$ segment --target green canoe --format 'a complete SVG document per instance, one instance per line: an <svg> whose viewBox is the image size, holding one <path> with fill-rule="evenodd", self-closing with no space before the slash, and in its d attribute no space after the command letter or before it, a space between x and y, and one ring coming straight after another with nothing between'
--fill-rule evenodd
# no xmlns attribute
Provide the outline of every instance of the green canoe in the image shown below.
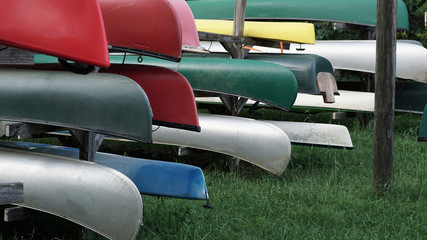
<svg viewBox="0 0 427 240"><path fill-rule="evenodd" d="M254 53L246 56L245 59L253 60L257 60L275 63L286 67L291 70L294 74L296 78L298 85L298 92L303 93L316 94L320 94L317 83L317 77L320 72L325 72L329 73L333 75L334 73L331 63L325 58L321 57L317 55L305 54L274 54ZM220 53L198 54L187 53L182 56L188 57L211 58L229 58L229 53Z"/></svg>
<svg viewBox="0 0 427 240"><path fill-rule="evenodd" d="M296 98L297 92L297 84L295 76L289 69L280 65L261 61L238 59L201 58L197 57L183 57L180 63L176 63L148 57L144 57L141 63L138 62L139 56L131 55L127 55L125 63L128 64L143 64L160 66L169 68L177 71L186 77L197 95L224 96L233 96L242 97L258 101L283 109L289 109L293 104ZM123 63L123 55L110 55L110 63Z"/></svg>
<svg viewBox="0 0 427 240"><path fill-rule="evenodd" d="M423 115L420 128L418 141L427 142L427 104L424 109Z"/></svg>
<svg viewBox="0 0 427 240"><path fill-rule="evenodd" d="M85 75L62 71L51 71L5 68L0 68L0 100L2 104L0 114L0 120L42 124L94 132L122 137L145 142L152 142L152 111L147 96L141 87L134 81L126 77L114 74L100 73L92 73Z"/></svg>
<svg viewBox="0 0 427 240"><path fill-rule="evenodd" d="M274 20L323 21L340 22L366 26L375 26L377 13L377 1L371 0L312 0L247 0L245 15L246 19L269 20ZM233 19L234 14L235 0L192 0L187 2L191 9L196 19ZM397 29L409 29L408 12L406 6L402 0L398 0Z"/></svg>

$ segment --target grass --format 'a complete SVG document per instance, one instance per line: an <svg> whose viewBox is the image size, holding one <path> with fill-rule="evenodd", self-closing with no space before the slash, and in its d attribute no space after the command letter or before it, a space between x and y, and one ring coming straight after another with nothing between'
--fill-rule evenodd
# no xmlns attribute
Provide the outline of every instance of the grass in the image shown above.
<svg viewBox="0 0 427 240"><path fill-rule="evenodd" d="M283 113L271 110L261 110L262 118L282 120L324 122L348 126L355 148L352 150L333 149L298 146L292 146L292 158L286 171L279 177L241 161L239 167L234 171L229 170L226 163L229 158L223 155L203 152L197 155L179 158L175 155L177 149L152 146L146 150L131 151L135 148L143 148L148 145L119 145L120 150L126 148L126 154L133 155L145 154L168 160L189 163L200 166L204 171L213 209L202 208L205 202L147 196L143 196L144 208L143 224L138 239L337 239L427 239L427 197L426 170L427 144L416 142L421 117L417 115L397 114L395 120L395 154L392 192L381 198L373 197L371 186L373 128L369 126L362 126L357 119L331 120L331 113L311 114L301 114ZM114 144L107 143L106 149L114 148ZM246 111L242 116L250 116Z"/></svg>
<svg viewBox="0 0 427 240"><path fill-rule="evenodd" d="M408 115L396 115L395 149L393 188L390 194L378 199L373 197L371 188L372 144L372 127L362 127L357 120L349 119L340 122L331 120L328 114L291 116L297 120L338 123L344 124L349 128L355 148L351 150L345 150L292 146L292 159L288 168L280 178L242 163L236 173L213 167L204 170L211 198L211 203L215 208L211 210L201 208L202 203L173 199L165 199L161 201L153 197L144 197L144 225L139 239L321 239L427 239L427 185L425 180L427 148L425 143L417 143L416 138L420 120L420 116ZM273 113L277 119L290 117L285 115Z"/></svg>

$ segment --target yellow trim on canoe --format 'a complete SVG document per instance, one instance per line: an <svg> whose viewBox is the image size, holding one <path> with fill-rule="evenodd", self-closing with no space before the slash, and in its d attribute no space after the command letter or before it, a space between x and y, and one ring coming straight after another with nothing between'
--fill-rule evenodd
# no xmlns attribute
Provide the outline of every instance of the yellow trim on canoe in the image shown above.
<svg viewBox="0 0 427 240"><path fill-rule="evenodd" d="M290 22L269 22L249 21L245 21L244 30L244 36L247 37L261 38L281 41L293 43L300 43L315 44L315 34L314 25L310 23ZM219 34L232 35L233 27L233 21L229 20L196 19L197 30L201 32L206 32Z"/></svg>

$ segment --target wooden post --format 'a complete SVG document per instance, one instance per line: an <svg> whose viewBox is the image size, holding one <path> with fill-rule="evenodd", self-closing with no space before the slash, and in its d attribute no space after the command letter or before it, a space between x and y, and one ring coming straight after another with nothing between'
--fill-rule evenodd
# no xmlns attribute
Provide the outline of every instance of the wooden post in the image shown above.
<svg viewBox="0 0 427 240"><path fill-rule="evenodd" d="M396 32L397 0L377 0L377 29L376 52L375 98L374 128L373 151L372 180L372 186L375 195L380 196L384 193L390 191L392 183L393 163L394 114L396 62Z"/></svg>
<svg viewBox="0 0 427 240"><path fill-rule="evenodd" d="M236 0L235 3L235 8L233 24L233 35L236 36L243 36L244 30L245 13L246 5L246 0ZM237 51L237 55L236 58L241 59L243 58L242 49L242 44L234 44Z"/></svg>

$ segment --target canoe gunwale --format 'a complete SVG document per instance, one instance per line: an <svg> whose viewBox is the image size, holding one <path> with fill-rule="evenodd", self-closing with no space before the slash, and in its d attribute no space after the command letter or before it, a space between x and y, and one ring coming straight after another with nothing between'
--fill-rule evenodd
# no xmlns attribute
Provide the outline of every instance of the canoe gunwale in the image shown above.
<svg viewBox="0 0 427 240"><path fill-rule="evenodd" d="M226 96L239 97L243 98L250 99L256 102L264 103L270 106L277 108L281 110L288 111L290 110L290 108L284 107L276 104L265 100L253 97L251 97L235 94L217 91L209 90L205 90L201 89L193 88L194 91L197 99L197 92L206 93L212 93L212 94L208 96L213 97L217 97ZM203 94L203 96L206 96L206 94Z"/></svg>
<svg viewBox="0 0 427 240"><path fill-rule="evenodd" d="M141 50L132 48L129 48L117 46L109 46L110 49L114 51L132 53L137 55L141 55L153 57L170 61L176 62L180 62L182 58L178 57L172 56L155 52L145 50Z"/></svg>
<svg viewBox="0 0 427 240"><path fill-rule="evenodd" d="M200 126L196 126L192 125L184 124L177 123L164 121L158 120L154 120L153 118L152 123L154 125L156 125L166 127L181 129L186 130L197 132L201 132L201 128Z"/></svg>
<svg viewBox="0 0 427 240"><path fill-rule="evenodd" d="M43 125L50 126L59 127L57 128L73 129L90 132L96 133L104 135L109 135L124 138L135 141L146 143L152 143L152 139L141 138L139 137L112 132L100 130L91 129L77 126L60 123L52 122L46 122L34 120L22 119L17 118L3 117L0 114L0 122L3 121L19 122L26 123Z"/></svg>

